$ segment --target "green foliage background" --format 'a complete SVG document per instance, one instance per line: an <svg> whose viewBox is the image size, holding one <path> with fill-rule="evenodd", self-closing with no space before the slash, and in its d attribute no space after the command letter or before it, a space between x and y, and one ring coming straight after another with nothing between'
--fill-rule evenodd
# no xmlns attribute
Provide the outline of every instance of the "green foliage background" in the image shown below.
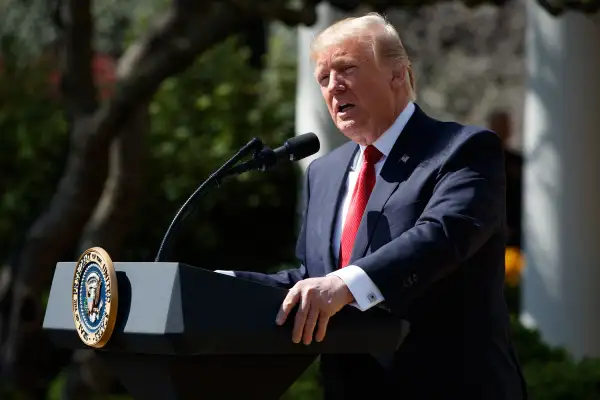
<svg viewBox="0 0 600 400"><path fill-rule="evenodd" d="M293 135L294 114L295 62L289 58L277 58L283 51L283 44L276 39L272 42L273 55L267 59L265 70L259 71L248 66L249 51L233 37L199 57L194 65L181 75L166 80L150 104L150 130L144 138L144 193L138 200L134 229L126 239L124 260L152 260L165 230L178 209L196 187L252 137L259 137L268 145L277 146ZM34 220L45 210L63 171L69 147L69 124L58 94L51 82L57 67L41 58L27 64L17 57L18 40L4 46L0 76L0 163L4 172L0 177L0 254L6 269L19 249L23 238ZM255 172L225 182L202 198L195 212L184 224L171 256L179 261L208 268L271 270L294 262L298 171L291 165L279 167L267 174ZM62 259L75 259L77 249L73 248ZM58 393L62 380L57 379L53 393Z"/></svg>
<svg viewBox="0 0 600 400"><path fill-rule="evenodd" d="M248 50L238 46L234 37L201 56L191 68L180 76L166 80L150 105L151 127L143 145L145 155L144 194L139 201L135 229L127 243L126 260L147 260L153 257L164 232L178 208L200 183L253 137L260 137L266 144L276 146L293 135L293 116L294 64L287 61L271 64L262 73L247 66ZM0 256L7 259L32 221L42 212L49 201L64 167L69 145L68 123L56 91L48 84L52 66L39 63L26 67L11 67L10 57L4 57L4 70L0 77L0 138L0 164L5 172L0 175L0 236L7 239L0 242ZM288 165L265 174L257 172L227 181L200 201L196 212L186 222L173 256L191 263L210 262L220 267L253 268L266 268L274 264L293 261L293 251L297 179L298 171ZM272 248L270 252L256 251L267 247ZM273 69L279 72L273 77Z"/></svg>
<svg viewBox="0 0 600 400"><path fill-rule="evenodd" d="M0 175L0 241L0 256L6 260L15 249L29 226L45 207L54 191L65 163L69 144L68 124L61 106L49 84L49 78L52 73L52 66L42 61L26 65L20 63L11 50L18 48L18 43L5 40L0 79L0 167L3 171Z"/></svg>
<svg viewBox="0 0 600 400"><path fill-rule="evenodd" d="M140 205L139 219L129 244L128 259L151 259L168 224L179 207L200 183L253 137L258 137L271 146L276 146L294 134L293 96L294 84L293 63L270 60L266 71L260 72L247 66L248 50L238 46L234 37L199 57L194 66L180 76L168 79L162 86L150 106L151 130L145 143L148 150L145 181L144 200ZM183 225L181 236L174 249L173 258L195 265L212 266L216 268L254 269L261 270L275 264L293 261L297 171L288 165L265 174L257 172L244 175L213 190L199 202L198 210ZM274 80L271 75L273 67L282 72Z"/></svg>

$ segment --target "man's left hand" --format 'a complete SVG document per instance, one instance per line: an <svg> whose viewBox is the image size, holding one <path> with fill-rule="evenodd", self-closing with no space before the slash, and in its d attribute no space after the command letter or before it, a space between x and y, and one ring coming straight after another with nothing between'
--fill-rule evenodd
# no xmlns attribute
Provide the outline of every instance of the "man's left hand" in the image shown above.
<svg viewBox="0 0 600 400"><path fill-rule="evenodd" d="M299 282L289 291L280 308L276 321L278 325L284 324L290 312L296 304L299 304L295 319L292 337L293 343L298 343L302 340L305 345L309 345L312 341L314 332L316 327L315 341L321 342L325 336L329 319L346 305L354 301L352 294L341 278L333 275L324 277L306 279Z"/></svg>

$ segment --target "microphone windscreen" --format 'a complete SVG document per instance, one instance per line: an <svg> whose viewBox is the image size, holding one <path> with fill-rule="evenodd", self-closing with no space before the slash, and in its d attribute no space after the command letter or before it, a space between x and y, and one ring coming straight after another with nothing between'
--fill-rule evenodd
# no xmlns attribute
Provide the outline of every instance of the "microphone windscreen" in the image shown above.
<svg viewBox="0 0 600 400"><path fill-rule="evenodd" d="M312 155L316 153L320 150L320 143L319 139L317 135L311 132L303 134L290 139L286 141L285 145L288 149L289 155L291 161L298 161L302 159Z"/></svg>

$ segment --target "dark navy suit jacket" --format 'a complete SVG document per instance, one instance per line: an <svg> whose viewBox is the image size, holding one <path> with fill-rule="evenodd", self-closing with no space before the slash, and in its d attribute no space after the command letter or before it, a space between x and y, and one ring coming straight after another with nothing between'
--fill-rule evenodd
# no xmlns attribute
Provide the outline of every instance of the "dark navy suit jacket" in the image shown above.
<svg viewBox="0 0 600 400"><path fill-rule="evenodd" d="M410 321L410 333L394 356L391 364L384 366L369 355L321 356L326 394L331 398L351 398L358 394L389 397L378 390L392 391L394 398L417 399L454 399L463 398L520 400L526 397L520 369L509 336L509 314L503 297L505 233L505 172L502 146L499 137L490 130L431 119L417 106L386 160L370 198L358 232L350 263L361 267L379 288L385 299L384 305L392 313ZM300 268L269 275L236 271L236 276L288 288L304 278L324 276L336 268L336 257L332 251L332 238L338 204L349 167L358 145L351 141L311 163L306 173L304 189L304 217L297 245L297 256L301 262Z"/></svg>

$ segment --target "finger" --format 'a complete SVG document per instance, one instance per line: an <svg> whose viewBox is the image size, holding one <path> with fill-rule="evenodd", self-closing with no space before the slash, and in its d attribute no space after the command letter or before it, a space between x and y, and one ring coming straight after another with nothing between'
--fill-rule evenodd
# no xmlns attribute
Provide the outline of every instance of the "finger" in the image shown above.
<svg viewBox="0 0 600 400"><path fill-rule="evenodd" d="M292 341L295 343L299 343L302 337L303 331L310 307L310 299L306 294L302 294L300 301L300 305L296 314L294 326L292 336Z"/></svg>
<svg viewBox="0 0 600 400"><path fill-rule="evenodd" d="M315 327L316 327L317 321L319 317L319 308L313 304L310 309L304 326L303 337L303 343L308 346L312 341L313 336Z"/></svg>
<svg viewBox="0 0 600 400"><path fill-rule="evenodd" d="M281 305L276 318L276 323L279 325L283 325L287 319L289 313L293 308L297 304L300 297L299 292L293 288L288 292L285 298Z"/></svg>
<svg viewBox="0 0 600 400"><path fill-rule="evenodd" d="M322 311L319 315L318 322L318 326L317 331L315 337L316 342L320 342L324 340L326 334L328 323L330 317L327 313L323 312Z"/></svg>

